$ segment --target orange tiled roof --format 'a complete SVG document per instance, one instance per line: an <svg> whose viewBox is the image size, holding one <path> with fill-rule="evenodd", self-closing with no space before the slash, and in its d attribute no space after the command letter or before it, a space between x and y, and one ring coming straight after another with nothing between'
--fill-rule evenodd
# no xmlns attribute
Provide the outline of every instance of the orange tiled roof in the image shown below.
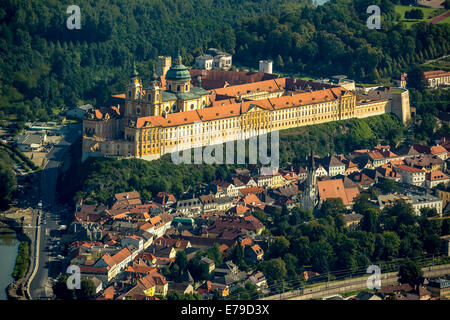
<svg viewBox="0 0 450 320"><path fill-rule="evenodd" d="M256 205L262 203L262 202L255 194L251 193L248 193L243 200L244 203L248 205Z"/></svg>
<svg viewBox="0 0 450 320"><path fill-rule="evenodd" d="M442 70L433 70L435 71L430 71L424 72L424 75L425 79L450 76L450 72Z"/></svg>
<svg viewBox="0 0 450 320"><path fill-rule="evenodd" d="M116 263L114 259L107 253L108 254L103 255L101 259L109 266L112 266Z"/></svg>
<svg viewBox="0 0 450 320"><path fill-rule="evenodd" d="M341 93L333 88L334 89L317 90L317 91L297 93L292 95L282 96L283 97L268 99L272 104L274 109L281 109L286 108L303 105L313 104L323 102L332 101L341 96Z"/></svg>
<svg viewBox="0 0 450 320"><path fill-rule="evenodd" d="M353 200L359 192L356 188L345 188L344 184L342 179L332 179L328 180L322 180L317 182L320 200L324 201L329 198L341 198L344 205L349 205Z"/></svg>
<svg viewBox="0 0 450 320"><path fill-rule="evenodd" d="M127 192L115 194L115 199L118 201L134 199L140 198L140 193L136 191L130 191L132 192Z"/></svg>
<svg viewBox="0 0 450 320"><path fill-rule="evenodd" d="M258 255L263 254L264 252L261 247L257 244L256 244L252 246L251 247L251 248L254 252L257 256Z"/></svg>
<svg viewBox="0 0 450 320"><path fill-rule="evenodd" d="M103 292L99 298L96 299L98 300L113 300L115 294L115 290L113 285L107 287Z"/></svg>
<svg viewBox="0 0 450 320"><path fill-rule="evenodd" d="M238 102L227 104L225 109L223 106L217 105L203 109L169 114L165 118L161 116L151 116L138 118L136 122L136 128L142 128L147 124L155 126L168 127L177 126L185 124L191 124L195 122L206 121L218 119L222 119L241 115L256 107L267 110L280 109L297 106L323 102L332 101L339 97L347 91L343 88L334 88L309 92L304 92L282 97L255 101Z"/></svg>
<svg viewBox="0 0 450 320"><path fill-rule="evenodd" d="M435 145L437 146L432 146L430 149L431 153L433 154L446 153L447 151L444 147L440 145Z"/></svg>
<svg viewBox="0 0 450 320"><path fill-rule="evenodd" d="M241 189L240 192L245 196L249 194L259 194L264 192L264 188L256 186L257 187L250 187Z"/></svg>
<svg viewBox="0 0 450 320"><path fill-rule="evenodd" d="M441 171L439 170L429 173L426 174L426 179L430 181L438 181L443 180L450 179L450 177Z"/></svg>
<svg viewBox="0 0 450 320"><path fill-rule="evenodd" d="M118 264L120 263L131 255L131 252L126 248L124 248L111 257L116 264Z"/></svg>
<svg viewBox="0 0 450 320"><path fill-rule="evenodd" d="M240 215L245 213L246 211L250 210L249 208L243 205L239 205L235 207L236 213L236 214Z"/></svg>
<svg viewBox="0 0 450 320"><path fill-rule="evenodd" d="M248 245L252 245L253 243L253 241L248 237L244 237L246 238L242 239L241 243L241 247L244 247Z"/></svg>
<svg viewBox="0 0 450 320"><path fill-rule="evenodd" d="M286 78L278 78L280 79L275 79L250 83L243 84L239 85L227 86L227 87L214 90L214 93L218 96L238 97L240 95L245 95L250 93L265 92L274 92L280 90L284 90L286 82Z"/></svg>
<svg viewBox="0 0 450 320"><path fill-rule="evenodd" d="M397 165L396 167L401 170L409 172L416 173L425 172L417 168L405 165Z"/></svg>

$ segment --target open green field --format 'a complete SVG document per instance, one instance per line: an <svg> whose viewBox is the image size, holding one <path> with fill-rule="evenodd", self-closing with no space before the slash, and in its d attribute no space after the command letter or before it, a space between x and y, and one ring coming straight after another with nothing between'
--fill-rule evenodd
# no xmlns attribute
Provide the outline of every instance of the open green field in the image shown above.
<svg viewBox="0 0 450 320"><path fill-rule="evenodd" d="M400 21L404 23L409 28L414 24L418 22L431 20L432 19L442 14L446 11L445 9L441 9L429 8L410 6L398 5L395 5L395 12L401 15ZM423 13L425 18L421 19L405 19L405 12L413 9L420 9ZM448 22L448 18L443 20L440 22L446 21Z"/></svg>

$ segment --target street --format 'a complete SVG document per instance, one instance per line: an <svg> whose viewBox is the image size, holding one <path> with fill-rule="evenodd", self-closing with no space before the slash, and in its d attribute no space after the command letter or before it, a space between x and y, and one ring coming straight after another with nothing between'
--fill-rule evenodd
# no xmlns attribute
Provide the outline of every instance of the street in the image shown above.
<svg viewBox="0 0 450 320"><path fill-rule="evenodd" d="M57 231L60 219L59 214L61 212L60 208L56 202L56 187L58 170L58 166L70 146L77 138L79 134L78 132L82 127L79 125L72 125L69 131L57 146L56 144L48 155L48 162L41 174L41 197L42 201L41 228L39 243L38 264L38 268L29 288L30 293L32 300L43 299L49 299L52 297L51 282L51 278L56 278L61 271L59 267L59 263L54 250L49 250L54 244L51 240L52 231Z"/></svg>

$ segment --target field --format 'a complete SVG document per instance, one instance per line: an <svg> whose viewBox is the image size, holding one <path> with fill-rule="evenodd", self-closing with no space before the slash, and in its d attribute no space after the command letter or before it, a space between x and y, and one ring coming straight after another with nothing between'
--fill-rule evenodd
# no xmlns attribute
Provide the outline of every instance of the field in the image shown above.
<svg viewBox="0 0 450 320"><path fill-rule="evenodd" d="M445 9L426 8L420 7L410 6L396 5L395 8L395 12L401 15L400 21L406 24L407 27L409 28L414 24L418 22L424 21L428 21L444 13ZM405 19L405 12L413 9L420 9L423 13L425 18L421 19ZM446 19L443 20L439 23L444 23L449 22L447 17Z"/></svg>

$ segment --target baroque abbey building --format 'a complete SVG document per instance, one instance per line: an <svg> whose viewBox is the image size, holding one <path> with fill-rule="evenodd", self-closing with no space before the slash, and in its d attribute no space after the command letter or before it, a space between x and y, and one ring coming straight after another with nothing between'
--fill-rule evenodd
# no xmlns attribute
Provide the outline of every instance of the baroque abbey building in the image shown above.
<svg viewBox="0 0 450 320"><path fill-rule="evenodd" d="M89 112L83 121L83 161L92 156L133 157L148 160L158 159L164 154L196 147L219 144L229 141L247 139L253 136L291 128L353 118L362 118L391 112L395 114L404 122L410 118L410 112L408 90L398 89L392 92L388 88L366 95L360 95L341 86L281 77L272 74L239 72L219 70L190 70L182 64L181 56L177 58L172 66L170 57L159 57L157 72L149 85L145 88L135 68L124 93L114 96L117 106L99 108Z"/></svg>

